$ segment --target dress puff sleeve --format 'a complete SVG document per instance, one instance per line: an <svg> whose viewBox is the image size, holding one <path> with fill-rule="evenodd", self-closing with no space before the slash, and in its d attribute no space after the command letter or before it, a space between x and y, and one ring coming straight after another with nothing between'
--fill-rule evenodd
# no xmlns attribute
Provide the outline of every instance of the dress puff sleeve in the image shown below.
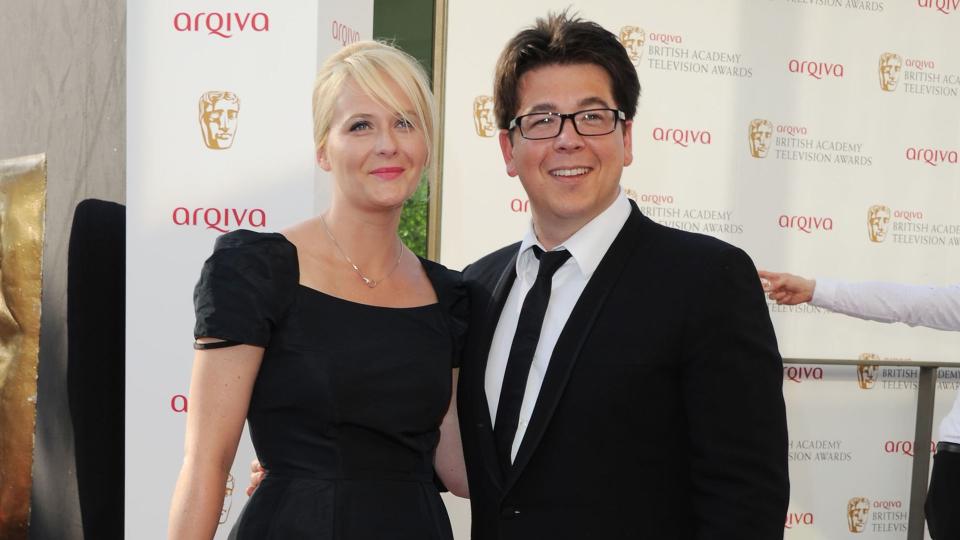
<svg viewBox="0 0 960 540"><path fill-rule="evenodd" d="M438 299L446 314L453 344L452 368L459 368L467 332L469 312L469 300L468 293L460 272L451 270L440 264L425 259L421 260L434 286Z"/></svg>
<svg viewBox="0 0 960 540"><path fill-rule="evenodd" d="M221 236L217 240L212 254L203 265L200 278L194 290L195 319L194 338L209 337L227 341L265 347L269 344L272 331L283 317L292 301L299 278L296 248L280 234L239 230Z"/></svg>

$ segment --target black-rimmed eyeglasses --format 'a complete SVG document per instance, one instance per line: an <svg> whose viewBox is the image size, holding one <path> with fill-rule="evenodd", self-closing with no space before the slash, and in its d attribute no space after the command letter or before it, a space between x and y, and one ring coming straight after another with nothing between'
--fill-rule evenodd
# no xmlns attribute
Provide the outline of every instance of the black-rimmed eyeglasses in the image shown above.
<svg viewBox="0 0 960 540"><path fill-rule="evenodd" d="M508 130L519 128L521 136L526 139L539 140L557 137L562 131L564 122L568 119L572 120L575 131L582 136L599 136L611 133L615 130L618 120L626 121L625 113L619 110L602 108L584 110L571 113L541 112L522 115L515 118L509 123Z"/></svg>

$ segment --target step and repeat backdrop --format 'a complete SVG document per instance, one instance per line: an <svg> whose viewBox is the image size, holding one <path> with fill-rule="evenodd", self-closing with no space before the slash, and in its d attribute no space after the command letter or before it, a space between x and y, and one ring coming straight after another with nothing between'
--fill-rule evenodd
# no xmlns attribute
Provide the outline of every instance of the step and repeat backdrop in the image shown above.
<svg viewBox="0 0 960 540"><path fill-rule="evenodd" d="M169 504L183 455L183 443L192 358L192 289L218 235L239 228L274 231L314 215L316 208L325 208L326 180L314 168L311 102L312 85L319 63L342 46L372 36L372 0L334 1L179 0L160 2L127 1L127 344L125 532L128 538L164 538ZM225 538L244 502L253 450L245 433L225 493L218 538Z"/></svg>
<svg viewBox="0 0 960 540"><path fill-rule="evenodd" d="M616 33L636 64L644 91L633 127L634 163L625 170L622 185L647 216L669 226L715 236L745 249L760 268L813 276L935 284L949 284L960 278L960 51L960 4L954 0L814 0L634 1L595 0L574 3L572 9ZM787 365L783 373L790 428L791 504L785 526L787 539L906 539L911 457L930 448L912 448L918 367L877 367L877 359L958 361L958 369L940 369L935 422L948 411L960 386L960 334L860 321L808 306L785 307L769 304L784 358L860 358L861 366ZM538 17L568 5L546 0L448 3L441 248L442 262L458 269L490 251L519 239L529 225L529 203L517 179L506 176L492 113L492 80L496 58L507 40Z"/></svg>

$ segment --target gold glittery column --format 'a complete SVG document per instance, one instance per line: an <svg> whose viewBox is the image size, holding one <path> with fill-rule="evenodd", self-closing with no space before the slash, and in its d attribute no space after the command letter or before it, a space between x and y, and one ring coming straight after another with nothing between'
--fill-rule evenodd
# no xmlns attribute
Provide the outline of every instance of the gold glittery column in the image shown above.
<svg viewBox="0 0 960 540"><path fill-rule="evenodd" d="M44 155L36 155L0 161L0 538L11 540L27 539L28 532L36 408L38 353L39 349L43 236L46 184L46 164Z"/></svg>

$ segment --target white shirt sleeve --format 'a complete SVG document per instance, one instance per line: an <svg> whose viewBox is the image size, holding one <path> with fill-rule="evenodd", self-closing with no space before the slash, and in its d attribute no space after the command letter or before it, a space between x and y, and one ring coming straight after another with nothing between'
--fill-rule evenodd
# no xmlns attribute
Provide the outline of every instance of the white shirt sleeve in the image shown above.
<svg viewBox="0 0 960 540"><path fill-rule="evenodd" d="M924 326L942 330L960 331L960 284L939 287L876 282L848 283L830 279L817 278L811 305L859 318L883 322L902 322L911 326ZM951 410L941 423L939 440L960 443L960 393Z"/></svg>
<svg viewBox="0 0 960 540"><path fill-rule="evenodd" d="M811 305L859 318L887 323L900 322L913 326L922 326L943 330L960 331L960 283L940 287L877 282L850 283L824 278L817 278Z"/></svg>

